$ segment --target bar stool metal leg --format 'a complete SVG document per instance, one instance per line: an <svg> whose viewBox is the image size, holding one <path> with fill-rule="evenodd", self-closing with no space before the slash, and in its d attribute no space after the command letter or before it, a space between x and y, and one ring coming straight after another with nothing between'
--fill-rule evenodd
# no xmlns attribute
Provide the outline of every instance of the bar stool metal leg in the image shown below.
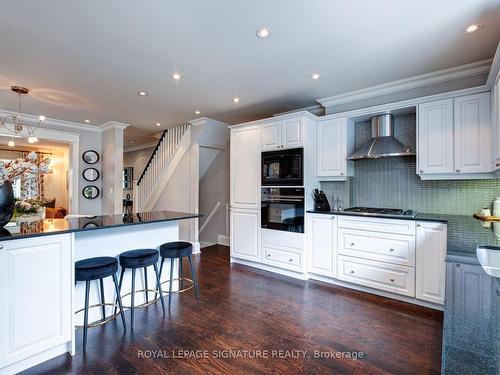
<svg viewBox="0 0 500 375"><path fill-rule="evenodd" d="M122 267L120 275L119 283L117 296L120 296L121 289L124 275L125 272L125 268ZM115 300L115 306L113 315L116 315L117 311L117 307L116 306L117 300Z"/></svg>
<svg viewBox="0 0 500 375"><path fill-rule="evenodd" d="M83 343L83 351L87 350L86 349L87 338L88 322L89 299L90 287L90 281L86 281L85 298L84 322Z"/></svg>
<svg viewBox="0 0 500 375"><path fill-rule="evenodd" d="M144 272L145 284L145 300L147 304L149 302L148 293L148 288L147 271L147 267L144 267Z"/></svg>
<svg viewBox="0 0 500 375"><path fill-rule="evenodd" d="M158 271L158 268L156 264L153 265L154 268L157 281L157 288L160 295L160 301L162 306L163 314L165 314L165 307L164 303L163 294L161 287L161 284L160 275Z"/></svg>
<svg viewBox="0 0 500 375"><path fill-rule="evenodd" d="M170 274L169 291L169 304L168 309L170 314L171 306L172 291L173 277L173 266L174 260L172 259L170 259Z"/></svg>
<svg viewBox="0 0 500 375"><path fill-rule="evenodd" d="M198 289L198 285L195 273L194 267L192 261L192 255L188 256L191 272L192 277L193 279L195 294L195 298L198 299L198 295L199 293Z"/></svg>
<svg viewBox="0 0 500 375"><path fill-rule="evenodd" d="M104 320L106 316L105 313L105 302L104 289L103 278L99 279L100 287L101 299L102 307L101 305L102 311L102 319Z"/></svg>
<svg viewBox="0 0 500 375"><path fill-rule="evenodd" d="M180 286L179 284L179 289L183 289L183 258L181 257L178 262L179 262L179 280Z"/></svg>
<svg viewBox="0 0 500 375"><path fill-rule="evenodd" d="M126 326L125 317L122 304L120 293L120 291L118 287L118 284L116 275L113 272L112 278L113 276L113 281L117 295L117 302L120 309L120 313L124 330L126 330Z"/></svg>
<svg viewBox="0 0 500 375"><path fill-rule="evenodd" d="M159 272L159 277L161 281L161 277L164 263L165 260L166 259L162 257L161 260ZM157 292L155 292L155 295L154 297L156 300L157 296Z"/></svg>
<svg viewBox="0 0 500 375"><path fill-rule="evenodd" d="M135 277L136 269L134 268L132 268L132 283L131 302L131 329L133 329L134 323L134 305L135 287Z"/></svg>

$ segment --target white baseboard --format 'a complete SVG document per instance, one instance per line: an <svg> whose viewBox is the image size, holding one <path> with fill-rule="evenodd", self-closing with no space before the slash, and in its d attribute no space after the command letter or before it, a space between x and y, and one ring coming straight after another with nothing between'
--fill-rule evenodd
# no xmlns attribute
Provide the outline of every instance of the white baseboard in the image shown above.
<svg viewBox="0 0 500 375"><path fill-rule="evenodd" d="M218 244L228 246L230 246L230 238L229 236L221 235L219 233L218 238Z"/></svg>
<svg viewBox="0 0 500 375"><path fill-rule="evenodd" d="M200 241L200 247L201 249L211 246L216 245L215 243L203 241Z"/></svg>

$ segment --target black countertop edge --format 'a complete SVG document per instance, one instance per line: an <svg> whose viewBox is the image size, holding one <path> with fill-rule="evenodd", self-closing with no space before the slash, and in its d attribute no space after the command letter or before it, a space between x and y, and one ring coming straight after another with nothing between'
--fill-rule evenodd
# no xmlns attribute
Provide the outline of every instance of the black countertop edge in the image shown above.
<svg viewBox="0 0 500 375"><path fill-rule="evenodd" d="M307 213L322 214L332 215L353 216L365 217L369 218L371 217L391 219L396 219L417 221L421 221L438 222L447 223L448 219L444 215L426 214L417 214L416 216L398 215L391 215L363 214L354 212L336 211L323 211L307 210Z"/></svg>
<svg viewBox="0 0 500 375"><path fill-rule="evenodd" d="M38 232L5 234L9 227L0 228L0 238L0 242L21 239L45 236L58 235L72 233L93 231L120 227L150 224L164 222L185 220L203 217L204 215L200 214L176 212L172 211L154 211L150 212L145 212L129 214L104 215L96 216L91 216L68 219L45 219L38 222L24 224L25 226L30 225L37 224L41 227ZM45 229L46 224L49 228L51 223L56 223L55 228L51 229ZM158 217L147 219L142 219L149 215L153 215ZM97 226L88 226L89 223L97 224ZM158 216L163 214L163 218ZM123 220L120 223L119 219Z"/></svg>

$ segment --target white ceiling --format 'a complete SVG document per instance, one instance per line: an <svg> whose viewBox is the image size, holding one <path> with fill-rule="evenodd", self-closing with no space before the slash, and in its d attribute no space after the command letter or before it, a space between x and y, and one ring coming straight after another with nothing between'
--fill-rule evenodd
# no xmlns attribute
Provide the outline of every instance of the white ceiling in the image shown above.
<svg viewBox="0 0 500 375"><path fill-rule="evenodd" d="M23 103L24 112L77 122L89 119L96 125L112 120L128 123L143 130L135 130L137 138L159 130L153 123L160 121L163 129L194 118L193 110L200 110L203 114L232 124L315 104L316 99L492 57L500 37L500 0L391 0L369 1L335 0L211 0L141 1L127 0L91 1L45 0L0 0L0 109L16 110L17 101L8 88L13 84L25 85L34 91ZM273 30L272 36L264 41L255 37L255 30L264 24ZM460 31L473 22L485 26L476 33L465 35ZM311 72L321 72L321 80L315 81L308 78ZM178 83L170 79L173 72L179 72L183 77ZM230 101L233 96L242 97L239 105ZM150 95L140 98L136 93L142 89Z"/></svg>

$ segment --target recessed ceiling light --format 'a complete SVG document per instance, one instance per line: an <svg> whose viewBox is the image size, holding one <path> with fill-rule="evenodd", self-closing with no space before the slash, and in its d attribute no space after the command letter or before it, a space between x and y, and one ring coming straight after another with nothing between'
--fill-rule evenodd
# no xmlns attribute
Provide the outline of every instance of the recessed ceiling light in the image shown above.
<svg viewBox="0 0 500 375"><path fill-rule="evenodd" d="M463 33L472 33L480 29L481 27L481 25L477 24L472 24L469 26L464 30L463 29Z"/></svg>
<svg viewBox="0 0 500 375"><path fill-rule="evenodd" d="M196 114L194 115L199 115L201 112L198 110L197 109L194 113Z"/></svg>
<svg viewBox="0 0 500 375"><path fill-rule="evenodd" d="M137 94L140 96L146 96L149 94L147 92L143 91L139 91Z"/></svg>
<svg viewBox="0 0 500 375"><path fill-rule="evenodd" d="M161 126L161 123L160 122L156 122L155 125L157 126Z"/></svg>
<svg viewBox="0 0 500 375"><path fill-rule="evenodd" d="M181 79L181 75L178 73L174 73L173 75L172 73L172 78L175 80L179 80Z"/></svg>
<svg viewBox="0 0 500 375"><path fill-rule="evenodd" d="M45 122L46 118L44 115L40 115L39 117L39 121L43 122L44 120Z"/></svg>
<svg viewBox="0 0 500 375"><path fill-rule="evenodd" d="M270 29L267 27L259 27L261 28L257 29L256 34L257 37L263 39L268 38L272 33L271 29Z"/></svg>
<svg viewBox="0 0 500 375"><path fill-rule="evenodd" d="M310 73L310 78L313 80L320 80L318 79L322 76L318 73L312 73L311 75Z"/></svg>
<svg viewBox="0 0 500 375"><path fill-rule="evenodd" d="M86 123L90 123L90 120L86 119L83 121Z"/></svg>
<svg viewBox="0 0 500 375"><path fill-rule="evenodd" d="M232 101L235 103L239 103L240 102L240 98L238 97L233 97Z"/></svg>

